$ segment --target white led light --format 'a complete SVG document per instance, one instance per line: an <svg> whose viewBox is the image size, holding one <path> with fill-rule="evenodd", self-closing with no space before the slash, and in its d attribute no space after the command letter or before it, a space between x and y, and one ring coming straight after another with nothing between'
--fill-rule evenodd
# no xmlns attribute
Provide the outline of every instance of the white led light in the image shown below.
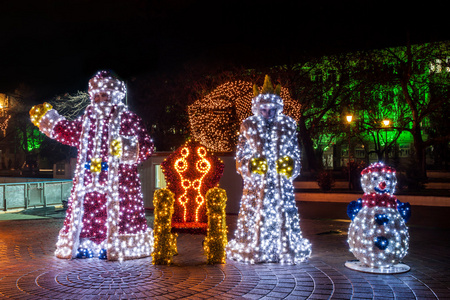
<svg viewBox="0 0 450 300"><path fill-rule="evenodd" d="M298 145L295 121L289 117L282 114L283 106L283 100L275 94L260 94L252 100L252 110L254 115L242 121L236 156L236 166L243 179L244 188L235 236L228 244L227 253L228 257L239 261L252 263L265 262L277 262L293 264L305 261L311 252L311 245L308 240L302 237L298 212L293 191L293 179L300 173L300 153ZM292 165L290 170L283 166L282 158L290 157Z"/></svg>
<svg viewBox="0 0 450 300"><path fill-rule="evenodd" d="M101 70L89 82L89 93L92 103L87 107L83 116L74 121L68 121L52 109L46 112L38 124L41 131L48 136L68 145L77 147L78 154L73 186L69 200L69 204L64 225L60 232L55 255L60 258L76 258L78 248L85 248L97 252L101 249L107 249L107 260L122 260L150 256L153 249L153 239L152 230L147 227L144 211L140 182L136 165L149 157L153 150L153 144L138 116L129 111L122 101L126 92L124 83Z"/></svg>
<svg viewBox="0 0 450 300"><path fill-rule="evenodd" d="M388 268L400 262L405 256L409 247L409 236L408 229L403 218L397 209L397 200L393 194L395 190L396 178L394 169L381 163L374 163L362 171L361 183L365 194L362 198L362 208L356 215L350 225L348 235L348 243L351 251L360 262L364 262L368 266L379 268Z"/></svg>

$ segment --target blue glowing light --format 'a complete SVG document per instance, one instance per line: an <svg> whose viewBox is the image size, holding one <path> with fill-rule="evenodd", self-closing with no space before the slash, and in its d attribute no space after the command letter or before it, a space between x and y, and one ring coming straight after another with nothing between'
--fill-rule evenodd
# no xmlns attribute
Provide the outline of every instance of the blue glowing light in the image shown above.
<svg viewBox="0 0 450 300"><path fill-rule="evenodd" d="M348 206L347 209L347 214L351 220L353 220L362 207L362 199L360 198L356 201L351 201Z"/></svg>
<svg viewBox="0 0 450 300"><path fill-rule="evenodd" d="M107 250L105 249L101 249L99 252L98 258L101 259L107 259Z"/></svg>
<svg viewBox="0 0 450 300"><path fill-rule="evenodd" d="M381 236L379 236L375 238L374 242L375 246L379 248L380 250L384 250L388 247L389 243L389 240L385 237Z"/></svg>
<svg viewBox="0 0 450 300"><path fill-rule="evenodd" d="M389 217L385 214L379 214L375 215L375 220L377 224L381 226L382 225L386 225L389 221Z"/></svg>
<svg viewBox="0 0 450 300"><path fill-rule="evenodd" d="M92 258L93 256L93 251L89 249L85 248L78 248L77 253L77 258Z"/></svg>
<svg viewBox="0 0 450 300"><path fill-rule="evenodd" d="M397 209L404 220L406 224L410 218L411 216L411 206L409 202L401 203L397 198Z"/></svg>

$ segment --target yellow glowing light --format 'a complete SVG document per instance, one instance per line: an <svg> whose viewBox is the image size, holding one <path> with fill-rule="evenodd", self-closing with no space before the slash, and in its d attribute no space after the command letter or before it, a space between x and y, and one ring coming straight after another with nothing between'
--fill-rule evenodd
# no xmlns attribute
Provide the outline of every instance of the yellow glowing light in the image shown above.
<svg viewBox="0 0 450 300"><path fill-rule="evenodd" d="M183 221L186 222L187 220L187 205L189 201L188 192L188 188L193 188L196 192L195 201L197 205L195 212L195 222L199 222L199 218L198 214L199 210L204 204L205 200L201 193L201 190L203 179L209 171L211 167L211 164L205 157L207 153L206 148L202 147L197 147L197 154L201 158L194 163L198 172L202 174L201 177L196 179L192 181L186 178L184 174L188 168L188 164L186 159L189 155L189 149L185 146L181 151L182 157L176 160L174 164L174 167L180 177L181 185L184 191L183 193L177 200L183 207Z"/></svg>
<svg viewBox="0 0 450 300"><path fill-rule="evenodd" d="M244 81L236 81L232 82L228 82L219 86L203 98L196 101L188 107L189 120L192 134L194 138L209 149L216 152L231 152L235 150L239 129L239 125L243 120L252 115L251 106L251 101L253 97L253 83ZM284 100L284 106L283 113L291 117L298 122L300 118L300 104L291 98L288 89L281 87L280 95Z"/></svg>
<svg viewBox="0 0 450 300"><path fill-rule="evenodd" d="M284 175L288 178L290 178L292 175L294 165L294 161L291 157L287 156L285 156L277 160L277 173Z"/></svg>
<svg viewBox="0 0 450 300"><path fill-rule="evenodd" d="M251 161L251 170L253 173L257 173L262 175L266 174L268 168L267 165L267 160L264 158L252 158Z"/></svg>
<svg viewBox="0 0 450 300"><path fill-rule="evenodd" d="M386 119L381 122L385 125L383 126L387 126L385 127L389 126L390 122L390 120Z"/></svg>
<svg viewBox="0 0 450 300"><path fill-rule="evenodd" d="M154 249L152 253L152 264L160 264L167 265L173 262L172 257L177 254L177 246L176 244L177 234L171 234L171 221L174 210L173 206L174 202L174 194L168 189L164 188L156 191L155 190L153 202L155 208L154 213Z"/></svg>
<svg viewBox="0 0 450 300"><path fill-rule="evenodd" d="M8 123L11 117L11 115L7 115L4 120L0 123L0 129L3 133L4 136L6 134L6 130L8 126Z"/></svg>
<svg viewBox="0 0 450 300"><path fill-rule="evenodd" d="M111 154L118 157L122 156L122 144L120 140L119 139L115 139L111 141L111 147L110 145Z"/></svg>
<svg viewBox="0 0 450 300"><path fill-rule="evenodd" d="M209 189L206 195L208 222L207 236L204 243L204 250L207 257L207 263L210 264L225 263L226 256L227 236L226 216L225 209L227 199L226 190L216 187L215 188Z"/></svg>
<svg viewBox="0 0 450 300"><path fill-rule="evenodd" d="M347 115L346 118L347 122L350 123L352 122L353 116L351 115Z"/></svg>
<svg viewBox="0 0 450 300"><path fill-rule="evenodd" d="M39 125L40 121L45 114L50 110L52 109L52 105L48 103L44 102L45 103L33 106L29 112L32 123L36 126L39 127Z"/></svg>
<svg viewBox="0 0 450 300"><path fill-rule="evenodd" d="M93 158L91 161L90 171L94 173L100 173L101 171L101 167L102 159L100 158Z"/></svg>

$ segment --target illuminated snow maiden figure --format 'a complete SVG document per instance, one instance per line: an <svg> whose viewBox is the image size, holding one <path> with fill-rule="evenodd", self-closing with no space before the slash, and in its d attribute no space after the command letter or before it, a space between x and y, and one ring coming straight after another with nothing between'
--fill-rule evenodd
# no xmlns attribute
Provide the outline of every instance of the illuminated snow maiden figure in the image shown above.
<svg viewBox="0 0 450 300"><path fill-rule="evenodd" d="M402 203L394 197L395 186L397 181L395 169L380 163L374 163L361 172L361 182L364 192L363 197L349 204L347 212L352 221L349 228L348 237L348 241L351 251L359 261L347 262L345 266L357 270L378 273L396 273L408 271L409 267L403 264L398 264L407 253L409 242L408 229L404 223L409 219L411 212L409 203Z"/></svg>
<svg viewBox="0 0 450 300"><path fill-rule="evenodd" d="M238 173L242 175L244 185L235 238L229 242L227 251L228 257L236 260L250 263L271 262L277 262L293 264L304 261L311 254L311 245L307 239L302 238L298 214L293 191L293 179L300 173L300 154L298 146L295 120L282 114L283 106L283 100L278 96L279 86L274 90L267 75L260 95L256 85L254 89L255 96L252 100L252 111L254 115L244 120L241 125L239 140L237 145L236 162Z"/></svg>
<svg viewBox="0 0 450 300"><path fill-rule="evenodd" d="M64 144L77 147L78 153L76 169L64 226L60 231L55 254L60 258L91 257L95 255L110 260L123 260L151 256L153 244L152 230L147 227L144 211L140 180L136 166L152 154L153 144L145 129L140 118L128 110L122 102L126 92L124 83L105 71L99 71L89 82L89 94L92 102L86 109L83 115L76 120L70 122L61 116L47 103L37 105L30 110L30 115L33 122L46 135Z"/></svg>

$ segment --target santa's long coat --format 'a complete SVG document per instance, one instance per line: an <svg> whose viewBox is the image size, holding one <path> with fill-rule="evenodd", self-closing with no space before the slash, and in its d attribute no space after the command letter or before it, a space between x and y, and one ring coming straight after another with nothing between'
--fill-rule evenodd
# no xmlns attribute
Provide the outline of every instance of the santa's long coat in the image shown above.
<svg viewBox="0 0 450 300"><path fill-rule="evenodd" d="M47 112L40 122L39 129L48 136L55 139L64 144L77 147L78 151L76 170L63 228L60 231L57 245L56 256L60 258L75 258L81 241L88 240L106 248L108 260L122 260L148 256L152 253L153 242L152 229L147 227L143 204L143 199L137 165L152 154L153 145L139 117L127 110L126 106L122 104L114 105L101 103L88 106L83 116L74 121L69 121L62 117L53 109ZM121 152L110 146L119 141L122 146Z"/></svg>

